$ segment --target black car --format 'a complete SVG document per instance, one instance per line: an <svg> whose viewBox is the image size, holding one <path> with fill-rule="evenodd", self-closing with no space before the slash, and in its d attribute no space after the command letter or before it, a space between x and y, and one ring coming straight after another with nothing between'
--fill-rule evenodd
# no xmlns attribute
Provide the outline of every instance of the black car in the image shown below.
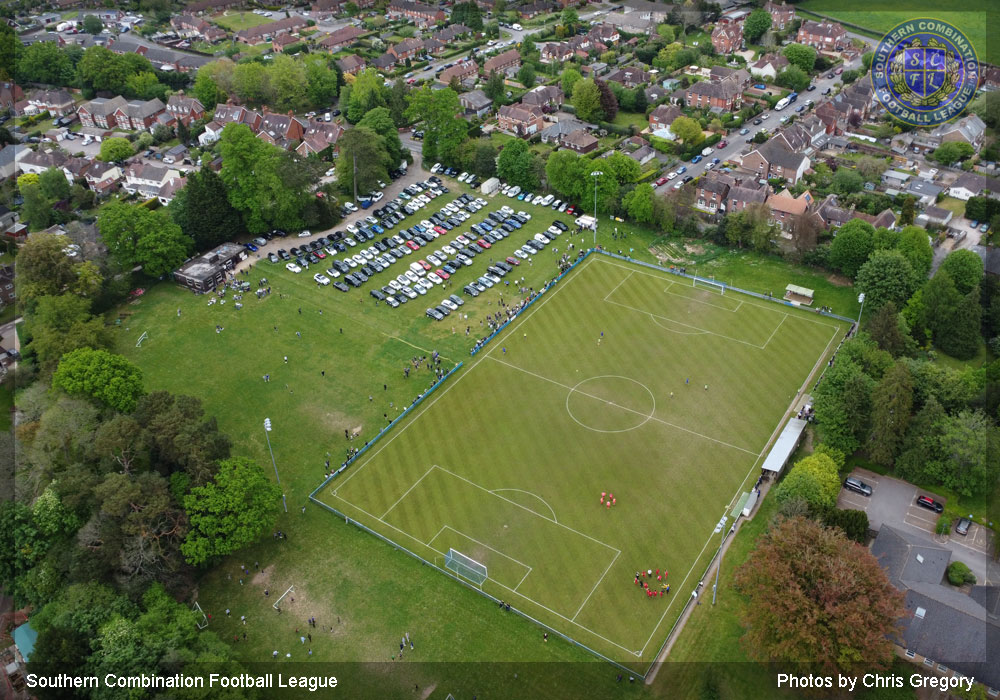
<svg viewBox="0 0 1000 700"><path fill-rule="evenodd" d="M753 124L755 125L759 125L762 124L763 119L757 118L753 120Z"/></svg>
<svg viewBox="0 0 1000 700"><path fill-rule="evenodd" d="M372 289L369 293L374 298L378 301L382 301L386 298L384 294L380 290L376 289Z"/></svg>
<svg viewBox="0 0 1000 700"><path fill-rule="evenodd" d="M362 282L362 283L367 282L371 275L366 274L363 269L358 269L354 274L355 278Z"/></svg>
<svg viewBox="0 0 1000 700"><path fill-rule="evenodd" d="M814 91L816 88L816 86L812 84L811 84L807 87L807 91Z"/></svg>
<svg viewBox="0 0 1000 700"><path fill-rule="evenodd" d="M285 261L291 260L292 256L284 249L279 249L277 252L280 258Z"/></svg>
<svg viewBox="0 0 1000 700"><path fill-rule="evenodd" d="M918 505L938 513L943 513L944 505L928 496L921 495L917 498L916 503Z"/></svg>
<svg viewBox="0 0 1000 700"><path fill-rule="evenodd" d="M448 308L442 305L436 306L435 310L443 316L448 316L451 312Z"/></svg>
<svg viewBox="0 0 1000 700"><path fill-rule="evenodd" d="M355 288L360 287L362 283L360 279L356 275L352 274L345 275L345 280Z"/></svg>
<svg viewBox="0 0 1000 700"><path fill-rule="evenodd" d="M315 254L311 253L310 253L307 259L310 264L317 264L320 262L320 258L318 258Z"/></svg>
<svg viewBox="0 0 1000 700"><path fill-rule="evenodd" d="M462 288L464 292L473 297L477 297L480 293L478 289L472 285L469 284Z"/></svg>
<svg viewBox="0 0 1000 700"><path fill-rule="evenodd" d="M444 316L437 310L433 308L428 308L425 313L429 317L437 321L443 320Z"/></svg>
<svg viewBox="0 0 1000 700"><path fill-rule="evenodd" d="M333 287L343 292L348 292L349 290L348 286L343 283L344 282L338 281L334 281L332 284Z"/></svg>
<svg viewBox="0 0 1000 700"><path fill-rule="evenodd" d="M553 225L560 229L560 230L564 232L568 230L568 226L566 224L559 220L555 220L554 222L553 220Z"/></svg>
<svg viewBox="0 0 1000 700"><path fill-rule="evenodd" d="M507 272L513 271L513 267L508 263L504 261L498 261L494 265L500 268Z"/></svg>

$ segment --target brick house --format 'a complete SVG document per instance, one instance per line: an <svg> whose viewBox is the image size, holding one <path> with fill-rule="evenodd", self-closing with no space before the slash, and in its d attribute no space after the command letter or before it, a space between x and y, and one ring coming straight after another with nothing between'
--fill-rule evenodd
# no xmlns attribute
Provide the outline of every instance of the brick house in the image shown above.
<svg viewBox="0 0 1000 700"><path fill-rule="evenodd" d="M306 131L306 124L290 112L283 114L269 112L265 106L257 135L265 134L275 143L297 141L302 139Z"/></svg>
<svg viewBox="0 0 1000 700"><path fill-rule="evenodd" d="M693 84L684 92L684 98L687 105L692 107L705 108L718 112L732 112L740 109L742 98L742 89L736 80L727 79L716 82L712 81L700 81Z"/></svg>
<svg viewBox="0 0 1000 700"><path fill-rule="evenodd" d="M730 54L741 49L743 45L743 27L742 23L729 23L725 24L717 24L713 30L711 36L712 45L715 51L720 54Z"/></svg>
<svg viewBox="0 0 1000 700"><path fill-rule="evenodd" d="M255 133L259 130L262 118L260 114L241 105L236 105L229 103L216 105L216 110L213 116L213 121L218 123L224 127L227 123L234 123L245 124Z"/></svg>
<svg viewBox="0 0 1000 700"><path fill-rule="evenodd" d="M407 19L420 28L430 27L437 23L446 21L447 17L444 11L439 8L419 2L413 2L409 0L392 0L387 9L387 13L391 19Z"/></svg>
<svg viewBox="0 0 1000 700"><path fill-rule="evenodd" d="M406 60L415 58L422 50L424 41L414 38L407 38L400 42L389 47L387 52L395 57L398 62L402 62Z"/></svg>
<svg viewBox="0 0 1000 700"><path fill-rule="evenodd" d="M558 63L562 63L571 59L576 55L576 51L572 48L568 42L547 42L540 45L540 61L545 64Z"/></svg>
<svg viewBox="0 0 1000 700"><path fill-rule="evenodd" d="M446 44L454 42L460 38L473 33L471 28L459 23L460 24L452 24L432 34L431 38L437 40Z"/></svg>
<svg viewBox="0 0 1000 700"><path fill-rule="evenodd" d="M772 2L767 2L763 8L770 13L772 20L771 29L783 30L793 23L795 19L794 7L790 6L785 2L779 4Z"/></svg>
<svg viewBox="0 0 1000 700"><path fill-rule="evenodd" d="M790 65L788 59L779 54L769 54L762 57L755 62L749 65L750 74L756 77L774 80L779 73Z"/></svg>
<svg viewBox="0 0 1000 700"><path fill-rule="evenodd" d="M460 84L464 84L468 81L474 82L478 76L479 66L475 61L463 61L441 72L436 79L447 86L453 78L457 78Z"/></svg>
<svg viewBox="0 0 1000 700"><path fill-rule="evenodd" d="M28 104L39 112L47 111L52 115L63 116L73 111L74 105L74 101L72 96L68 91L61 89L55 90L40 90L33 93L28 100Z"/></svg>
<svg viewBox="0 0 1000 700"><path fill-rule="evenodd" d="M562 137L561 142L563 146L580 154L588 153L594 150L598 147L599 143L598 139L584 130L578 129Z"/></svg>
<svg viewBox="0 0 1000 700"><path fill-rule="evenodd" d="M188 13L197 14L208 12L215 12L241 6L245 4L245 0L198 0L200 1L187 5L185 9Z"/></svg>
<svg viewBox="0 0 1000 700"><path fill-rule="evenodd" d="M337 60L337 64L344 74L348 74L355 75L366 67L366 61L362 56L355 54L351 54L343 58Z"/></svg>
<svg viewBox="0 0 1000 700"><path fill-rule="evenodd" d="M558 86L552 85L544 85L533 88L523 95L521 101L524 104L531 104L543 107L547 106L554 107L558 107L562 105L565 100L563 92Z"/></svg>
<svg viewBox="0 0 1000 700"><path fill-rule="evenodd" d="M359 28L354 26L346 26L331 33L318 42L318 46L330 51L335 52L354 44L365 32Z"/></svg>
<svg viewBox="0 0 1000 700"><path fill-rule="evenodd" d="M203 36L206 31L212 26L205 20L190 14L182 14L171 17L170 24L173 30L180 36L190 38Z"/></svg>
<svg viewBox="0 0 1000 700"><path fill-rule="evenodd" d="M484 75L489 76L494 70L509 77L518 71L521 65L521 58L519 52L515 49L511 49L487 60L483 67Z"/></svg>
<svg viewBox="0 0 1000 700"><path fill-rule="evenodd" d="M236 33L236 40L251 45L256 45L267 41L282 34L295 33L308 26L306 20L300 16L292 16L246 29Z"/></svg>
<svg viewBox="0 0 1000 700"><path fill-rule="evenodd" d="M651 81L652 74L640 68L630 66L613 72L607 75L605 79L608 82L613 82L621 84L624 88L633 89Z"/></svg>
<svg viewBox="0 0 1000 700"><path fill-rule="evenodd" d="M724 211L727 197L735 181L731 178L723 174L715 173L701 178L696 182L696 195L695 204L701 209L713 213Z"/></svg>
<svg viewBox="0 0 1000 700"><path fill-rule="evenodd" d="M811 46L819 50L831 52L838 50L848 43L847 31L839 24L830 22L819 22L804 20L799 28L796 38L797 43Z"/></svg>
<svg viewBox="0 0 1000 700"><path fill-rule="evenodd" d="M490 112L493 102L482 90L473 90L459 95L459 101L464 109L466 116L474 116L481 118Z"/></svg>
<svg viewBox="0 0 1000 700"><path fill-rule="evenodd" d="M775 223L784 231L789 230L793 221L799 216L806 214L813 202L813 196L807 191L802 193L799 197L795 197L786 190L782 191L767 198L766 203L771 211L771 220Z"/></svg>
<svg viewBox="0 0 1000 700"><path fill-rule="evenodd" d="M0 109L11 109L16 102L23 100L24 96L22 88L15 83L11 82L0 82Z"/></svg>
<svg viewBox="0 0 1000 700"><path fill-rule="evenodd" d="M333 122L326 122L322 120L312 119L305 125L305 132L302 141L296 149L297 153L304 156L314 153L320 154L328 149L336 150L338 141L344 130L342 126Z"/></svg>
<svg viewBox="0 0 1000 700"><path fill-rule="evenodd" d="M522 137L532 135L541 131L543 127L543 113L540 107L533 105L512 104L500 107L498 114L498 125L501 130Z"/></svg>
<svg viewBox="0 0 1000 700"><path fill-rule="evenodd" d="M180 178L180 174L177 170L161 166L142 163L134 163L125 168L125 181L122 187L130 194L136 193L148 198L159 196L161 188L172 179Z"/></svg>
<svg viewBox="0 0 1000 700"><path fill-rule="evenodd" d="M157 98L146 101L126 101L124 97L118 96L112 98L97 98L81 105L77 111L82 127L112 128L116 127L127 130L148 130L154 127L158 116L165 112L165 105Z"/></svg>
<svg viewBox="0 0 1000 700"><path fill-rule="evenodd" d="M202 118L205 113L205 108L197 98L186 96L182 93L169 96L166 106L166 111L178 121L184 123L187 127L194 121Z"/></svg>
<svg viewBox="0 0 1000 700"><path fill-rule="evenodd" d="M726 196L726 213L740 212L746 209L749 205L757 203L764 203L767 197L767 190L763 188L759 189L748 185L731 186Z"/></svg>
<svg viewBox="0 0 1000 700"><path fill-rule="evenodd" d="M683 115L682 111L677 107L672 105L659 105L648 116L650 130L668 129L675 119Z"/></svg>
<svg viewBox="0 0 1000 700"><path fill-rule="evenodd" d="M595 26L586 34L591 39L606 45L614 44L620 42L621 36L618 29L611 25L602 23Z"/></svg>
<svg viewBox="0 0 1000 700"><path fill-rule="evenodd" d="M285 49L299 41L299 39L296 35L285 33L274 37L271 42L272 50L278 52L284 52Z"/></svg>
<svg viewBox="0 0 1000 700"><path fill-rule="evenodd" d="M772 139L749 153L742 156L741 167L745 170L754 174L760 179L782 178L790 184L795 184L802 178L805 172L809 168L810 160L803 154L789 150L784 142Z"/></svg>
<svg viewBox="0 0 1000 700"><path fill-rule="evenodd" d="M89 188L99 196L106 196L117 187L122 178L122 170L115 164L102 162L94 159L84 176Z"/></svg>

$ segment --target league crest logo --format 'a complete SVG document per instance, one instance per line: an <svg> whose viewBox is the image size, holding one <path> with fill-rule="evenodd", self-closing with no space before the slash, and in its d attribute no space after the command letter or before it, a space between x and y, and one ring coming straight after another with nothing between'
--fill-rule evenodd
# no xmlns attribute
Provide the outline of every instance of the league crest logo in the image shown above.
<svg viewBox="0 0 1000 700"><path fill-rule="evenodd" d="M871 76L876 98L889 112L902 121L919 126L929 126L946 122L961 113L973 97L978 86L980 72L975 50L966 36L952 24L932 19L914 19L898 25L885 36L875 51L871 68Z"/></svg>

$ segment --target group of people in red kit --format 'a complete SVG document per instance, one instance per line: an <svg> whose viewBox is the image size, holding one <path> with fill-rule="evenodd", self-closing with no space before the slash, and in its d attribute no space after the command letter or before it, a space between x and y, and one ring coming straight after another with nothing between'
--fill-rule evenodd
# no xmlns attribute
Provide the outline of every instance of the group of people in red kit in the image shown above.
<svg viewBox="0 0 1000 700"><path fill-rule="evenodd" d="M661 573L660 569L655 569L655 574L651 568L645 571L637 571L635 574L634 584L640 587L646 594L648 598L662 597L670 592L670 585L666 581L668 576L668 572L665 568ZM652 580L654 575L656 576L656 580L660 585L659 591L649 585Z"/></svg>
<svg viewBox="0 0 1000 700"><path fill-rule="evenodd" d="M607 509L609 509L614 505L616 505L616 499L613 493L603 492L602 491L600 499L600 504L606 506Z"/></svg>

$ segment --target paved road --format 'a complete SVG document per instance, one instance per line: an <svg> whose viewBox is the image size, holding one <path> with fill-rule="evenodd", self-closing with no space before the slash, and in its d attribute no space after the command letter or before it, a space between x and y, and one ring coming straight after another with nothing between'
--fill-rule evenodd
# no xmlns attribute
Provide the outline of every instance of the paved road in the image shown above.
<svg viewBox="0 0 1000 700"><path fill-rule="evenodd" d="M687 170L683 175L696 178L703 174L713 158L719 158L721 162L732 159L741 153L747 145L746 141L753 138L759 131L775 132L781 125L779 120L784 116L798 115L803 116L809 112L795 113L795 107L804 104L809 100L813 100L815 104L813 110L824 100L830 97L822 94L827 87L831 88L831 96L833 86L840 81L840 76L836 75L832 78L827 78L825 73L815 79L812 84L816 86L816 90L801 92L797 102L780 111L768 110L755 117L763 122L758 125L753 124L754 119L744 125L750 131L742 136L736 128L726 138L728 145L722 149L714 149L714 153L697 164L687 163L677 164L686 166ZM671 191L677 181L671 181L659 188L661 195ZM845 70L857 66L859 61L845 64Z"/></svg>
<svg viewBox="0 0 1000 700"><path fill-rule="evenodd" d="M902 530L917 533L952 551L954 558L967 564L981 583L1000 584L1000 565L991 557L993 532L974 523L966 537L953 532L945 540L934 534L939 516L932 511L916 505L916 496L928 495L941 502L946 501L935 494L922 490L907 482L858 468L852 474L871 486L873 490L872 497L867 497L842 489L838 499L838 508L864 510L868 515L870 529L878 531L884 523Z"/></svg>

